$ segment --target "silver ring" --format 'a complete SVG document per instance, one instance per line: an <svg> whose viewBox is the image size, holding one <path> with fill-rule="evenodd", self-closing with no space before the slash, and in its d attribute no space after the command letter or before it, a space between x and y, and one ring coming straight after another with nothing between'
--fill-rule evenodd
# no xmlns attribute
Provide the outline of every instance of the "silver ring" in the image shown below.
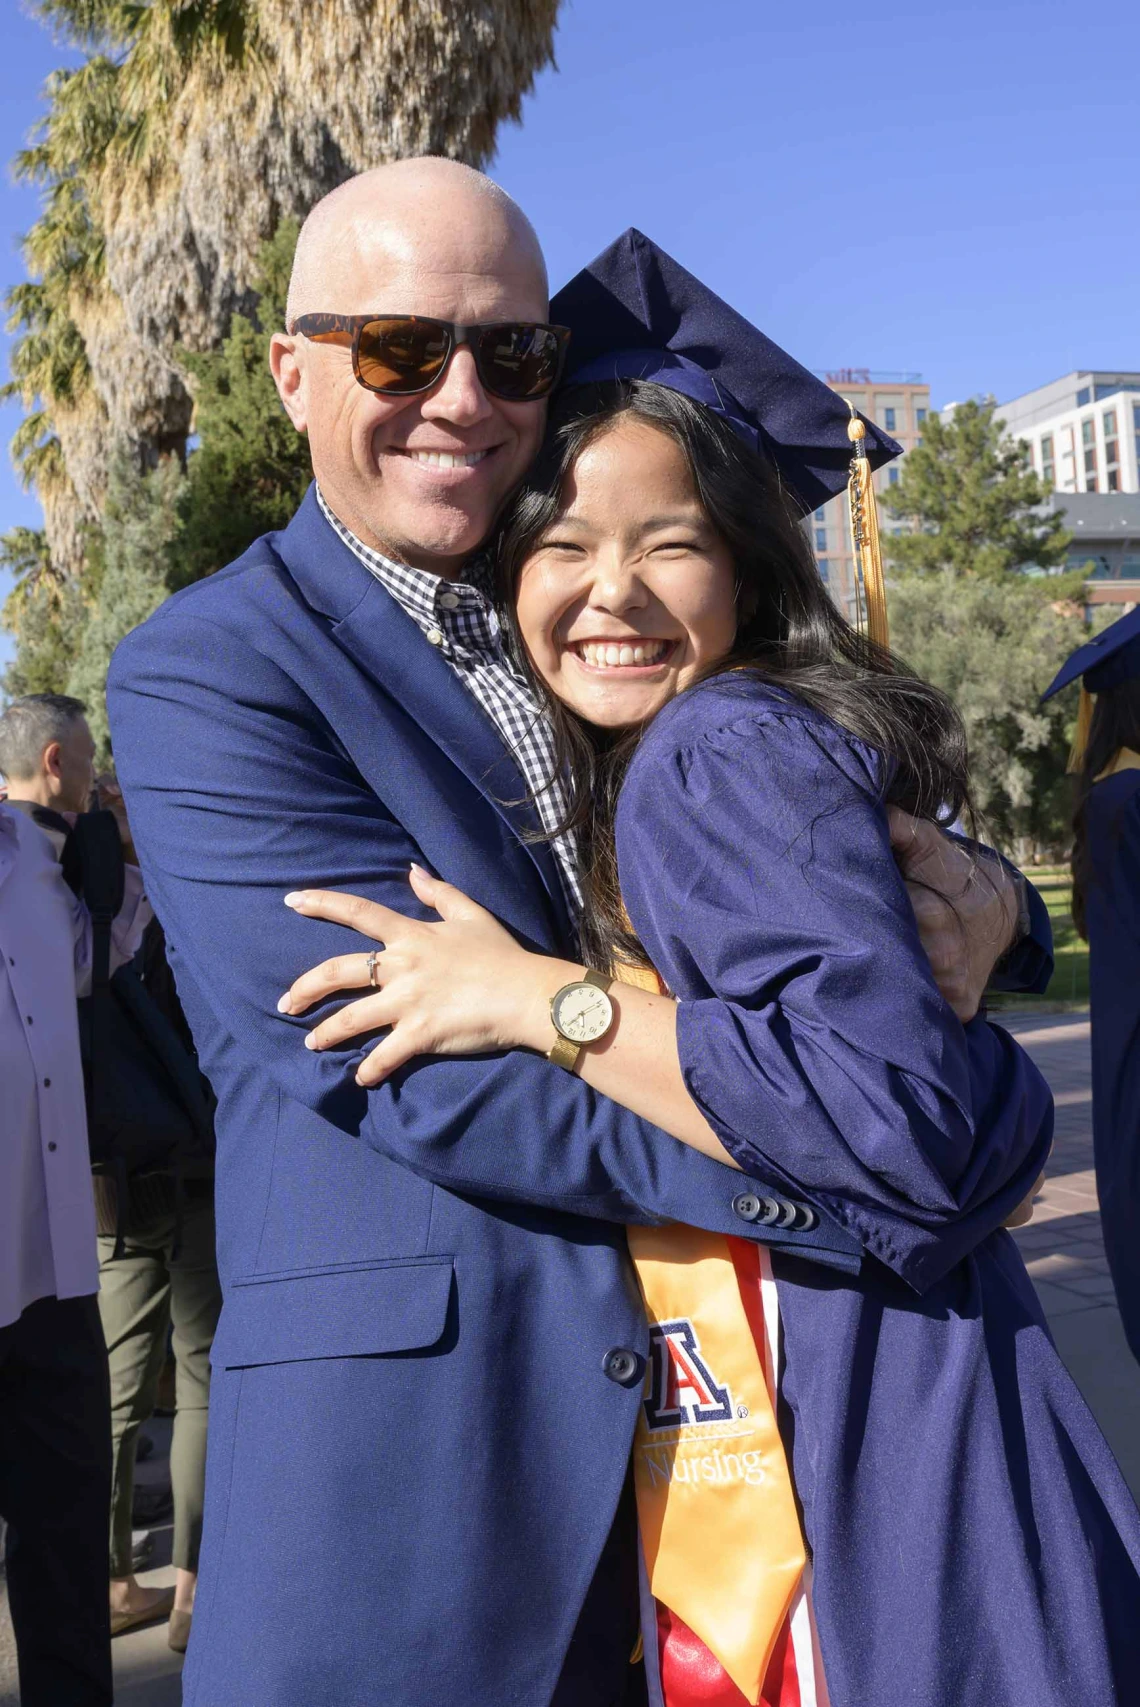
<svg viewBox="0 0 1140 1707"><path fill-rule="evenodd" d="M377 967L383 951L371 951L366 958L369 985L376 990L382 987L378 982L376 976Z"/></svg>

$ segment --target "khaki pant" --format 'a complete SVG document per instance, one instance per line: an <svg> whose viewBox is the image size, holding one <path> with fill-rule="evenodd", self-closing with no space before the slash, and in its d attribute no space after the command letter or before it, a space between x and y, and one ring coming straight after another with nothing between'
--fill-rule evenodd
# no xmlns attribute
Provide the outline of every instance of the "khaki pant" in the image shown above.
<svg viewBox="0 0 1140 1707"><path fill-rule="evenodd" d="M176 1365L176 1410L171 1451L171 1474L174 1502L174 1566L197 1571L203 1511L210 1348L222 1303L216 1265L212 1188L193 1187L185 1209L178 1255L173 1254L176 1230L174 1214L163 1214L129 1227L122 1258L113 1261L114 1237L99 1237L101 1283L99 1306L110 1362L113 1458L110 1565L112 1579L131 1575L131 1518L137 1433L153 1411L160 1372L165 1361L168 1329L173 1328L172 1344Z"/></svg>

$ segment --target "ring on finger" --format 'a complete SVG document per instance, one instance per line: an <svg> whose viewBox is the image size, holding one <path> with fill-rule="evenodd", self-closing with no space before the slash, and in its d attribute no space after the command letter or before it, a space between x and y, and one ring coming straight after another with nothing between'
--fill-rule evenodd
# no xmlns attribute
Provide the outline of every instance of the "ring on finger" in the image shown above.
<svg viewBox="0 0 1140 1707"><path fill-rule="evenodd" d="M369 986L377 990L382 987L377 977L377 971L383 951L371 951L366 958Z"/></svg>

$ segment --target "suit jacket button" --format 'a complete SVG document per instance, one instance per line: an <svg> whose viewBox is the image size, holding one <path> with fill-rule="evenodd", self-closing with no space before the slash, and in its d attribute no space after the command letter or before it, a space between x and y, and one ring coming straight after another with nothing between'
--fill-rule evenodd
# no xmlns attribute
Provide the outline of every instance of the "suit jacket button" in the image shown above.
<svg viewBox="0 0 1140 1707"><path fill-rule="evenodd" d="M819 1216L810 1205L803 1203L797 1203L795 1207L797 1211L798 1219L797 1224L798 1230L807 1231L813 1230L818 1224Z"/></svg>
<svg viewBox="0 0 1140 1707"><path fill-rule="evenodd" d="M642 1360L638 1354L625 1348L612 1348L603 1358L603 1371L608 1378L617 1384L625 1386L640 1378L642 1369Z"/></svg>
<svg viewBox="0 0 1140 1707"><path fill-rule="evenodd" d="M749 1222L754 1222L761 1216L764 1205L762 1200L753 1193L741 1193L734 1198L732 1206L736 1214L742 1219Z"/></svg>

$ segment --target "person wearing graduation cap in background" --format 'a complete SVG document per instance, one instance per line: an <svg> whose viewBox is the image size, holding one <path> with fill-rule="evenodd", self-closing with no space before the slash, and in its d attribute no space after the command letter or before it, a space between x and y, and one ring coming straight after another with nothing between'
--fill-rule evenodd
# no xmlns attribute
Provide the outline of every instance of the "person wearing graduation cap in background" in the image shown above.
<svg viewBox="0 0 1140 1707"><path fill-rule="evenodd" d="M632 1454L645 1579L642 1626L650 1698L667 1706L1047 1707L1124 1702L1140 1671L1140 1519L1115 1462L1056 1353L1017 1248L999 1226L1045 1161L1053 1122L1048 1090L1012 1038L976 1014L962 1025L935 989L891 850L888 802L928 819L954 815L968 798L963 736L952 706L886 652L864 422L649 240L630 230L556 297L551 312L572 329L571 369L539 460L506 514L499 543L500 588L524 664L560 735L557 775L568 773L567 823L585 837L584 966L533 952L458 889L413 867L413 894L440 924L318 891L291 898L303 915L350 924L384 950L339 957L296 980L284 1005L294 1015L346 988L375 989L316 1025L307 1042L319 1051L389 1026L359 1068L358 1083L390 1083L414 1056L527 1048L603 1093L690 1144L772 1182L737 1196L738 1213L773 1237L772 1247L689 1226L629 1226L629 1249L653 1332ZM847 462L836 427L853 446L853 520L878 639L854 633L826 599L799 521ZM776 1243L777 1229L834 1215L864 1249L859 1273L815 1269ZM1017 1151L1029 1168L1015 1184L998 1160Z"/></svg>
<svg viewBox="0 0 1140 1707"><path fill-rule="evenodd" d="M1078 799L1073 824L1073 918L1079 932L1089 943L1094 1152L1103 1237L1125 1333L1134 1356L1140 1359L1140 608L1127 613L1075 652L1066 662L1042 697L1045 701L1079 678L1082 683L1078 727L1069 768L1077 774Z"/></svg>

